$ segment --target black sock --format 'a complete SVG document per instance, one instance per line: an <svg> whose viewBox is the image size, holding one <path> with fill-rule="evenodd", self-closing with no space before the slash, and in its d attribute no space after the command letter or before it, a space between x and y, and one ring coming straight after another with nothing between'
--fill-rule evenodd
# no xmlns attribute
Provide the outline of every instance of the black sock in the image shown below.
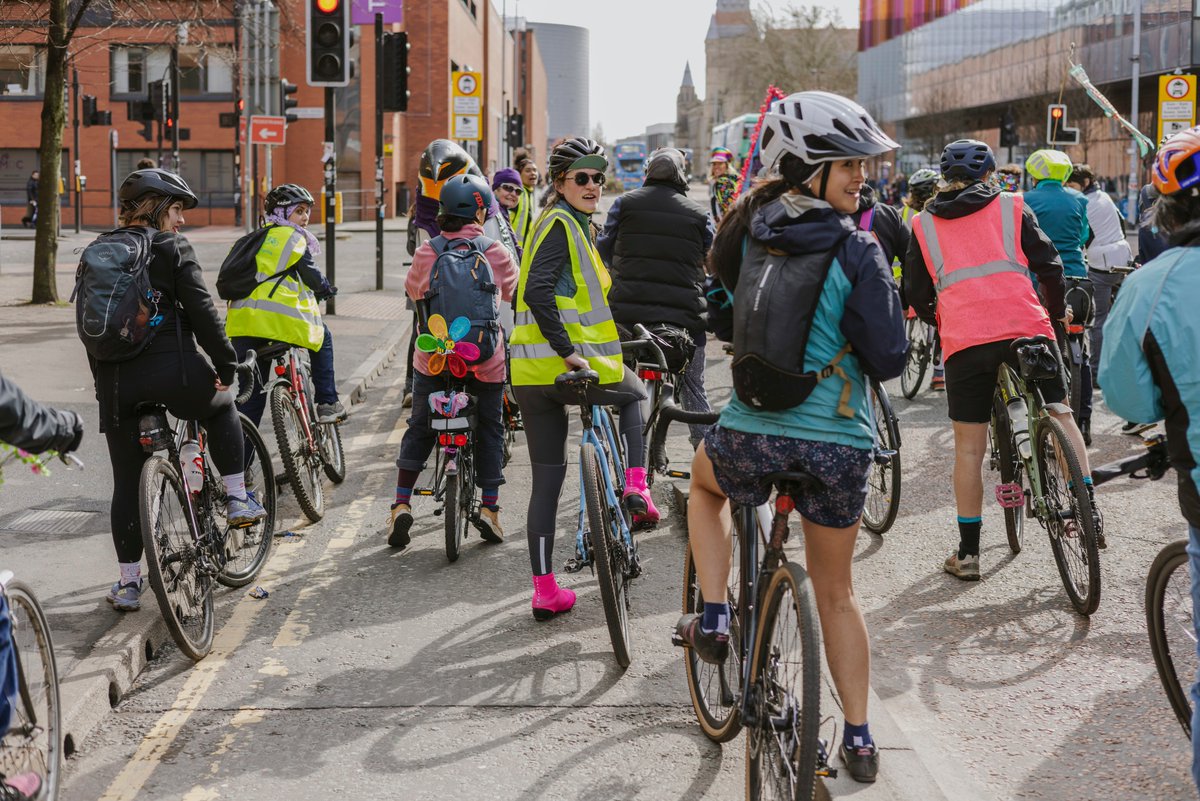
<svg viewBox="0 0 1200 801"><path fill-rule="evenodd" d="M966 518L958 516L957 521L960 534L960 541L958 555L960 560L969 555L978 556L981 530L981 517Z"/></svg>

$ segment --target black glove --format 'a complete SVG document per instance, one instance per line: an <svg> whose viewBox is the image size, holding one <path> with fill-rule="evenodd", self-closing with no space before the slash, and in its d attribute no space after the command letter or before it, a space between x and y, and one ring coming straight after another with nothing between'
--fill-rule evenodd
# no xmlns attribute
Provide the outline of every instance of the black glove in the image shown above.
<svg viewBox="0 0 1200 801"><path fill-rule="evenodd" d="M338 287L326 284L319 293L316 293L316 299L319 301L324 301L335 296L338 292Z"/></svg>
<svg viewBox="0 0 1200 801"><path fill-rule="evenodd" d="M70 453L76 451L80 446L84 433L84 429L82 420L78 415L73 412L69 412L74 419L73 426L73 430L74 434L73 438L67 446L60 451L63 453Z"/></svg>

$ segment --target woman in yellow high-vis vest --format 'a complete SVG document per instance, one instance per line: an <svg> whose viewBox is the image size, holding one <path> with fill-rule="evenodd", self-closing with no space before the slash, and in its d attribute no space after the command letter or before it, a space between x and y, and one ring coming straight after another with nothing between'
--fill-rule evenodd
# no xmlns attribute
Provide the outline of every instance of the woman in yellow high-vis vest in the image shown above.
<svg viewBox="0 0 1200 801"><path fill-rule="evenodd" d="M532 227L526 240L515 304L515 325L511 340L511 381L521 408L532 467L532 488L527 525L534 590L532 606L535 619L546 620L573 607L575 592L558 586L551 568L558 500L567 471L566 449L570 408L578 403L574 393L556 388L554 379L564 372L589 368L599 373L599 383L588 388L589 403L619 407L619 435L623 438L628 462L623 500L635 523L653 525L659 517L647 490L640 403L646 396L635 374L622 364L620 339L606 297L612 281L594 247L590 219L600 200L608 163L602 147L591 139L570 138L555 147L550 156L551 201Z"/></svg>

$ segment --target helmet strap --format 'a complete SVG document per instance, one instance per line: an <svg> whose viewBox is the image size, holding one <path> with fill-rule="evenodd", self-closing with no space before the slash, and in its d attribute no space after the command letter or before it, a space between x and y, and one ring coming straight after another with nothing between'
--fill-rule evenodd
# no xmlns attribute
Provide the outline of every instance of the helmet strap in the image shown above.
<svg viewBox="0 0 1200 801"><path fill-rule="evenodd" d="M821 181L818 196L821 200L826 200L825 196L828 186L828 182L831 172L832 162L824 162L821 166Z"/></svg>
<svg viewBox="0 0 1200 801"><path fill-rule="evenodd" d="M167 195L155 208L153 215L153 221L156 228L160 222L163 215L175 201L175 198Z"/></svg>

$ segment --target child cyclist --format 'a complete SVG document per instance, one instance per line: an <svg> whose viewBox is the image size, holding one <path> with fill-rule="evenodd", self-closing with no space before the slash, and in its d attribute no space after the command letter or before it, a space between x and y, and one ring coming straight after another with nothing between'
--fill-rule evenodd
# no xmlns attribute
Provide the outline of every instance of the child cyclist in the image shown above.
<svg viewBox="0 0 1200 801"><path fill-rule="evenodd" d="M481 247L493 273L495 313L498 318L501 301L511 301L520 268L504 245L483 235L483 225L494 198L486 180L478 176L464 174L449 178L441 189L438 222L441 235L418 246L405 285L409 298L422 303L430 289L433 267L439 262L448 266L453 262L439 258L458 240L475 240ZM503 332L498 330L496 346L492 356L469 366L465 389L477 398L479 420L477 454L477 483L482 491L482 507L479 520L473 521L486 541L496 543L504 541L498 513L498 487L504 482L502 471L504 429L502 395L506 372ZM430 354L417 350L414 354L414 376L412 414L400 446L395 502L390 513L388 545L403 550L409 543L413 521L411 498L414 486L436 442L436 432L430 428L429 396L445 389L445 378L430 373Z"/></svg>
<svg viewBox="0 0 1200 801"><path fill-rule="evenodd" d="M906 344L897 287L878 244L871 234L857 230L850 216L856 212L865 178L865 161L898 147L857 103L833 94L813 91L794 94L776 103L765 118L762 142L763 163L778 173L731 210L716 238L711 259L726 288L735 288L734 328L763 324L737 307L738 277L743 270L760 271L768 253L782 253L802 271L829 267L817 300L797 297L796 308L813 308L808 320L789 319L787 328L810 324L803 371L819 371L849 348L838 364L846 376L820 381L798 405L778 411L761 411L756 398L734 397L694 457L688 515L690 543L705 604L703 614L684 616L677 625L677 639L706 662L720 664L729 656L729 612L727 589L731 560L729 500L756 507L769 499L759 481L771 472L801 469L817 477L825 489L795 499L802 517L808 568L816 598L828 662L847 718L841 756L856 781L875 781L879 757L867 724L870 653L866 625L853 593L851 563L866 493L873 443L871 414L865 390L867 375L882 380L900 375L905 359ZM765 337L768 342L787 338L783 330Z"/></svg>

